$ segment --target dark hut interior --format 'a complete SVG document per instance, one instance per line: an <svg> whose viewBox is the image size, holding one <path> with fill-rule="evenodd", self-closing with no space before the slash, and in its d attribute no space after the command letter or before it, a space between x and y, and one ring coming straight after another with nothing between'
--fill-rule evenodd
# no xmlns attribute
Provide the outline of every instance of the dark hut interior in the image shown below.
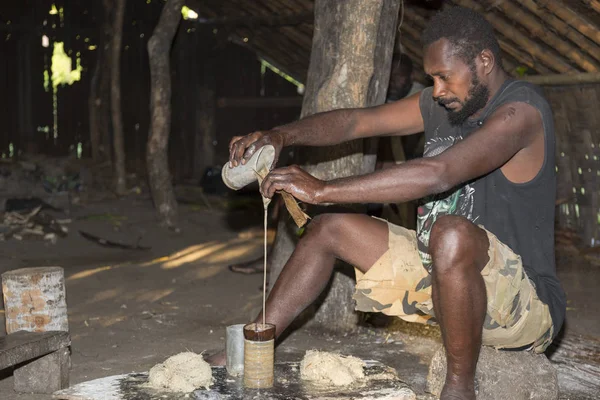
<svg viewBox="0 0 600 400"><path fill-rule="evenodd" d="M71 372L73 380L78 382L148 366L174 352L168 345L169 325L200 332L216 348L224 335L209 336L256 310L259 301L253 290L263 283L256 278L231 277L228 264L263 250L255 232L240 221L263 222L250 201L228 198L220 181L220 167L227 161L230 138L297 120L301 115L311 59L316 0L187 0L170 50L171 120L168 142L168 167L183 219L177 229L160 230L154 220L155 212L148 184L147 151L151 127L151 71L147 47L167 0L126 0L120 55L120 94L128 193L114 194L115 129L111 115L111 57L116 0L20 0L0 4L0 122L0 197L4 203L0 248L7 261L0 272L38 265L59 265L73 269L67 273L67 287L81 303L73 309L71 335L79 354L72 355L79 372ZM600 303L595 287L600 280L600 113L600 0L401 0L394 50L408 56L414 65L413 79L427 86L432 82L423 70L423 51L419 39L430 18L441 9L456 4L482 13L495 29L502 52L504 68L512 77L540 85L553 109L556 134L556 226L557 262L567 289L569 326L562 345L551 359L559 368L561 399L591 400L600 391L599 326L593 311ZM71 210L61 221L72 220L71 234L49 232L32 215L16 215L9 206L19 199L33 197L62 211ZM232 318L222 318L215 300L230 282L244 297L226 304L237 312ZM14 394L11 372L0 368L0 398L23 400L50 399L41 395ZM185 324L173 316L186 297L205 304L208 315L196 320L191 311L182 312ZM147 341L161 343L144 364L131 361L147 347ZM177 287L176 283L189 280L203 287L201 296ZM401 369L422 388L423 370ZM182 272L175 260L188 267L201 263L203 272ZM309 335L291 342L303 349L315 338ZM181 342L200 351L192 338L178 333ZM128 350L112 358L103 352L127 346ZM90 240L113 248L92 250ZM360 347L340 340L337 349ZM133 290L124 284L130 278L137 283ZM131 340L138 332L145 332L142 340ZM153 282L142 276L152 269ZM167 289L154 282L173 282ZM231 215L221 218L232 207L238 207ZM94 327L102 339L89 332ZM75 234L85 230L87 238ZM221 255L222 245L230 249Z"/></svg>

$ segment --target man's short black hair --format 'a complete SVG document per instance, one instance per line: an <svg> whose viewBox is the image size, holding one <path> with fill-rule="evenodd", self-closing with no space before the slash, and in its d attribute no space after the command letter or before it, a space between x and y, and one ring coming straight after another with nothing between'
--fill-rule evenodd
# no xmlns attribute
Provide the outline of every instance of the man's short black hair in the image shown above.
<svg viewBox="0 0 600 400"><path fill-rule="evenodd" d="M450 41L456 52L455 54L469 65L473 65L475 59L483 50L488 49L495 55L496 63L500 68L502 67L500 47L497 40L492 27L488 21L480 14L468 8L460 7L452 7L439 12L430 19L427 27L422 34L422 45L426 47L439 40L445 38Z"/></svg>

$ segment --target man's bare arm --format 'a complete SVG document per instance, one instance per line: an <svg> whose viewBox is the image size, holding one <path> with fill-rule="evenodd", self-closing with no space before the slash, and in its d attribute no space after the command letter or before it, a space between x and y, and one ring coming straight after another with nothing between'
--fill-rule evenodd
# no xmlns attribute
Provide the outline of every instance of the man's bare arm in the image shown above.
<svg viewBox="0 0 600 400"><path fill-rule="evenodd" d="M502 166L521 150L530 145L535 137L542 132L542 122L538 111L532 106L522 103L510 103L499 108L486 122L483 126L463 140L437 156L417 159L366 175L339 179L326 182L320 181L296 167L275 170L267 177L260 190L270 197L277 189L289 192L300 200L313 203L334 203L403 202L422 198L428 195L444 192L464 182L480 177Z"/></svg>
<svg viewBox="0 0 600 400"><path fill-rule="evenodd" d="M263 146L269 144L275 146L277 156L283 147L292 145L315 146L324 146L333 145L356 139L376 136L393 135L405 135L417 133L423 131L423 120L420 112L419 101L419 93L410 97L390 104L360 109L342 109L313 115L292 123L281 126L268 131L256 132L243 137L234 137L230 144L230 161L234 166L250 158L254 152Z"/></svg>

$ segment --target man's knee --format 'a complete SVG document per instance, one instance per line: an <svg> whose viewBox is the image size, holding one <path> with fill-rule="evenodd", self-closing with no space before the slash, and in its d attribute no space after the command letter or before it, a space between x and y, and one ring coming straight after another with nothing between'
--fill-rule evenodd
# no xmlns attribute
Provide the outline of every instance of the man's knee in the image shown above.
<svg viewBox="0 0 600 400"><path fill-rule="evenodd" d="M442 273L449 269L463 266L467 267L474 264L481 264L487 257L487 251L489 244L486 233L464 217L451 215L453 216L443 216L437 219L432 228L430 236L429 248L433 261L433 267L437 272Z"/></svg>
<svg viewBox="0 0 600 400"><path fill-rule="evenodd" d="M317 238L322 244L331 243L335 241L347 227L346 219L344 214L326 213L328 214L320 214L312 219L307 228L307 237Z"/></svg>

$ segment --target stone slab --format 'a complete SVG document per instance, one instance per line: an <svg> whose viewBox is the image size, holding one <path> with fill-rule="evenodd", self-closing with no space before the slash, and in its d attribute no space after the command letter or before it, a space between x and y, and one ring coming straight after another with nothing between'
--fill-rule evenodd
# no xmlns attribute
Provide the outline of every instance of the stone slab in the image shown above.
<svg viewBox="0 0 600 400"><path fill-rule="evenodd" d="M559 394L557 371L545 355L521 351L502 351L484 346L481 350L476 372L475 385L478 400L558 400ZM430 392L439 397L444 384L446 373L446 358L445 351L442 346L435 354L430 364L428 378L428 387Z"/></svg>
<svg viewBox="0 0 600 400"><path fill-rule="evenodd" d="M54 392L69 387L70 350L66 347L44 356L43 356L17 368L14 372L14 391L21 393L50 394Z"/></svg>
<svg viewBox="0 0 600 400"><path fill-rule="evenodd" d="M376 361L366 361L367 365L365 372L367 376L387 376L388 379L376 379L368 380L364 386L341 388L319 388L303 383L299 376L299 363L275 363L275 383L273 388L262 390L248 389L244 388L242 379L230 377L224 367L213 367L213 373L214 383L209 390L197 390L191 394L178 394L156 391L142 387L148 381L147 373L137 373L113 376L82 383L65 390L59 391L53 394L53 399L62 400L172 400L185 399L208 400L329 400L358 399L363 400L416 400L416 395L406 384L396 377L394 373L390 377L390 368Z"/></svg>
<svg viewBox="0 0 600 400"><path fill-rule="evenodd" d="M68 332L61 332L57 331L47 332L33 332L19 331L6 336L0 337L0 370L22 363L67 347L70 345L70 336Z"/></svg>

